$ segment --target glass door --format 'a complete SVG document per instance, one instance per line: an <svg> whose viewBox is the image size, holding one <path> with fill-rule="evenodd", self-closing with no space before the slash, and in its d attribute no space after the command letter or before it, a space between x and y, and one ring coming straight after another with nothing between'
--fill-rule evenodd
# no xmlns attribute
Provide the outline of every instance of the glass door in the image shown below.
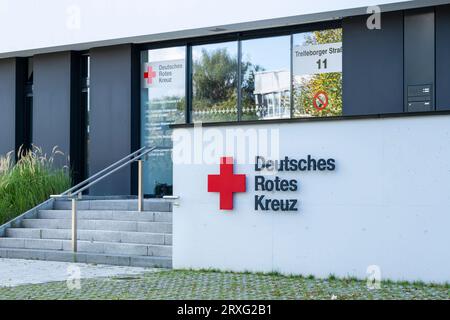
<svg viewBox="0 0 450 320"><path fill-rule="evenodd" d="M185 123L185 81L186 47L172 47L162 49L146 50L141 52L141 146L155 146L159 149L151 153L148 160L144 162L144 194L159 197L166 195L172 195L172 145L170 123Z"/></svg>

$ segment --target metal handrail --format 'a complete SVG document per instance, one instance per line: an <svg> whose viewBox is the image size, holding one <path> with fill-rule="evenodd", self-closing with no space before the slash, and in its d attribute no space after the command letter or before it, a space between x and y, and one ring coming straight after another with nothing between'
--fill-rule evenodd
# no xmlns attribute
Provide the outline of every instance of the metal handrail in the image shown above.
<svg viewBox="0 0 450 320"><path fill-rule="evenodd" d="M148 147L148 146L140 149L119 160L80 183L59 195L51 195L50 198L71 199L72 203L72 251L77 252L77 198L81 198L82 192L86 190L121 169L136 161L138 162L138 211L143 211L143 160L141 159L159 147Z"/></svg>
<svg viewBox="0 0 450 320"><path fill-rule="evenodd" d="M78 195L90 187L96 184L112 174L133 162L137 161L156 149L158 147L144 147L117 161L106 168L100 171L73 187L58 195L51 195L50 198L65 198L70 199ZM131 157L133 157L118 167L114 169L112 169ZM98 178L87 185L81 188L79 188L94 179L94 178ZM99 178L96 177L103 175ZM141 152L141 154L137 154ZM112 170L108 172L108 170ZM141 151L146 150L143 152Z"/></svg>
<svg viewBox="0 0 450 320"><path fill-rule="evenodd" d="M87 183L97 177L111 169L117 165L128 159L133 156L134 156L148 147L144 147L128 155L112 164L106 168L98 172L92 176L83 181L67 190L58 196L60 196L71 195L73 191Z"/></svg>
<svg viewBox="0 0 450 320"><path fill-rule="evenodd" d="M110 171L104 175L98 178L87 185L81 188L74 193L72 193L77 195L106 178L117 171L130 164L131 163L140 159L149 153L156 149L156 147L152 147L141 154L129 160L123 164L116 168Z"/></svg>
<svg viewBox="0 0 450 320"><path fill-rule="evenodd" d="M158 147L144 147L132 153L126 157L114 163L107 168L99 172L68 190L64 192L59 195L52 195L51 198L64 198L71 199L79 195L84 191L108 177L112 174L133 162L137 161L141 159L148 154ZM106 173L105 172L115 167L121 163L125 160L131 156L134 156L126 162L114 169ZM104 174L85 186L79 189L76 189L102 174ZM137 153L143 151L141 150L146 150L140 154L136 155Z"/></svg>

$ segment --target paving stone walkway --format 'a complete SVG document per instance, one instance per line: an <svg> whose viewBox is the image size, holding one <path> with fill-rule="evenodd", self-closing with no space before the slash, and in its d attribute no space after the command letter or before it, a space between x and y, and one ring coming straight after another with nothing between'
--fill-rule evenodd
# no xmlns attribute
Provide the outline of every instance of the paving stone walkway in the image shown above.
<svg viewBox="0 0 450 320"><path fill-rule="evenodd" d="M152 269L132 267L123 267L104 265L99 265L85 264L81 263L77 264L63 262L41 261L14 259L0 259L0 287L9 287L27 284L36 284L61 281L66 281L70 278L78 277L82 279L117 276L118 275L130 275L141 274L145 272L150 272Z"/></svg>
<svg viewBox="0 0 450 320"><path fill-rule="evenodd" d="M80 289L70 289L65 281L30 285L24 285L7 288L0 288L0 299L223 299L227 300L242 299L388 299L450 299L450 285L436 285L383 282L379 290L369 290L366 286L366 282L349 279L345 280L332 279L324 280L300 277L289 277L277 275L199 271L185 271L167 270L159 272L149 272L130 275L91 279L82 279L80 283Z"/></svg>

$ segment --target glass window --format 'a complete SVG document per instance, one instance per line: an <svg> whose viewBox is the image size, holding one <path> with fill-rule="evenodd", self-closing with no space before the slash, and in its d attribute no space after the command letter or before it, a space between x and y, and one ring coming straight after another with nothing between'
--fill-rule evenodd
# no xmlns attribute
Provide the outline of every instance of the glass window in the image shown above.
<svg viewBox="0 0 450 320"><path fill-rule="evenodd" d="M185 95L186 75L186 47L173 47L168 48L142 51L141 56L141 141L142 145L160 147L157 151L151 153L149 161L145 161L144 168L145 177L144 182L144 193L151 195L162 196L172 194L172 145L170 124L179 123L185 123L185 113L186 99Z"/></svg>
<svg viewBox="0 0 450 320"><path fill-rule="evenodd" d="M34 68L33 57L28 57L26 61L25 69L25 85L24 83L25 91L25 102L24 107L22 137L22 142L24 150L31 150L33 141L33 91L34 87L33 85L34 79L33 81Z"/></svg>
<svg viewBox="0 0 450 320"><path fill-rule="evenodd" d="M317 31L295 34L293 40L293 86L294 108L294 117L307 117L338 116L342 115L342 29L330 29L328 30Z"/></svg>
<svg viewBox="0 0 450 320"><path fill-rule="evenodd" d="M33 57L29 57L28 59L27 57L27 67L26 78L26 82L32 84L33 82Z"/></svg>
<svg viewBox="0 0 450 320"><path fill-rule="evenodd" d="M74 173L74 182L78 183L86 179L89 171L89 158L88 153L90 140L89 135L90 130L89 123L90 101L90 54L81 54L81 93L80 128L81 132L80 137L81 141L83 141L81 150L78 150L80 163L76 164L80 167L76 169L79 171Z"/></svg>
<svg viewBox="0 0 450 320"><path fill-rule="evenodd" d="M206 122L237 121L237 82L238 66L237 51L238 47L237 42L228 42L224 43L192 46L193 72L192 122Z"/></svg>
<svg viewBox="0 0 450 320"><path fill-rule="evenodd" d="M241 93L242 115L241 120L277 119L290 117L290 43L290 36L282 36L280 37L274 37L242 41L242 60L241 64L242 80Z"/></svg>

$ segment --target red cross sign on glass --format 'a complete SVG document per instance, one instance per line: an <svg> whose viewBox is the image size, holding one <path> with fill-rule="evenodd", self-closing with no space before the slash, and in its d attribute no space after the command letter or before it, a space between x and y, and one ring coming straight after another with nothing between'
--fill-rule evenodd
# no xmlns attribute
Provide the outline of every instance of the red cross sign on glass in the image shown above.
<svg viewBox="0 0 450 320"><path fill-rule="evenodd" d="M144 77L147 81L147 84L151 85L153 82L153 80L156 76L156 72L154 71L152 66L149 66L146 72L144 72Z"/></svg>
<svg viewBox="0 0 450 320"><path fill-rule="evenodd" d="M208 192L218 192L220 199L220 210L233 210L233 193L246 191L246 174L233 174L233 157L222 157L220 163L220 175L208 175Z"/></svg>

